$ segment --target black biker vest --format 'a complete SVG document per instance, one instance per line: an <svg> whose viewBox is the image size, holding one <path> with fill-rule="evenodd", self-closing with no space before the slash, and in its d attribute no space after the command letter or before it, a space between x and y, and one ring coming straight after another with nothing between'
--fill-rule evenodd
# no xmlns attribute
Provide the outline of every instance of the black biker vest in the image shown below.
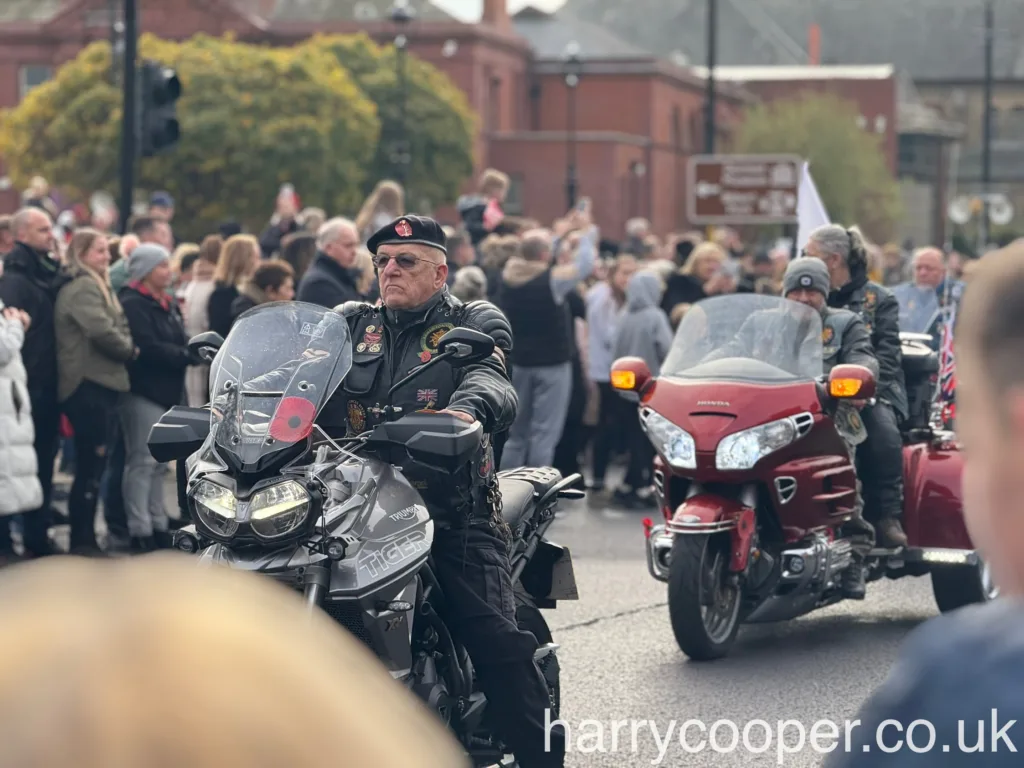
<svg viewBox="0 0 1024 768"><path fill-rule="evenodd" d="M514 364L518 367L540 367L560 365L571 361L572 355L570 310L567 302L557 304L551 289L551 268L523 284L515 286L503 281L501 292L501 306L511 326L515 342Z"/></svg>
<svg viewBox="0 0 1024 768"><path fill-rule="evenodd" d="M387 395L391 386L438 353L437 343L444 334L460 323L464 306L445 291L436 296L424 308L410 312L397 312L365 304L360 312L347 316L354 350L352 368L337 391L321 412L318 423L331 436L355 435L371 429L382 421L383 416L375 410L388 405ZM455 527L466 522L489 521L491 511L484 502L487 483L495 474L491 441L487 435L481 451L472 464L453 477L427 471L406 471L406 477L421 494L435 521L444 526ZM457 385L456 371L445 361L396 391L391 405L402 408L403 415L423 409L440 410L446 407Z"/></svg>

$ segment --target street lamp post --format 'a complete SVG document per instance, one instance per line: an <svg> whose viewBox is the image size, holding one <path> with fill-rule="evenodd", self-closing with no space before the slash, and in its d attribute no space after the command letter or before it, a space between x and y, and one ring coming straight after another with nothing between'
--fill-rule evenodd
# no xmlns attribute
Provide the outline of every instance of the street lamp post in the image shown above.
<svg viewBox="0 0 1024 768"><path fill-rule="evenodd" d="M582 63L578 44L574 41L568 44L565 51L564 70L565 82L567 89L567 148L566 191L569 211L576 205L577 185L576 142L576 93L582 68Z"/></svg>
<svg viewBox="0 0 1024 768"><path fill-rule="evenodd" d="M407 183L408 171L411 161L411 145L409 138L407 119L407 101L408 97L406 59L408 41L405 32L408 25L414 18L414 9L409 5L408 0L396 0L389 17L398 29L394 42L396 50L396 78L399 100L399 116L397 136L392 143L390 155L391 163L395 170L397 179L403 186Z"/></svg>
<svg viewBox="0 0 1024 768"><path fill-rule="evenodd" d="M983 255L991 239L990 232L991 157L993 97L993 67L994 15L993 0L987 0L985 7L985 38L984 104L982 149L982 209L979 230L979 241L978 256Z"/></svg>
<svg viewBox="0 0 1024 768"><path fill-rule="evenodd" d="M707 27L706 31L707 41L707 73L705 103L705 153L710 155L715 153L716 109L715 70L717 54L717 0L707 0Z"/></svg>
<svg viewBox="0 0 1024 768"><path fill-rule="evenodd" d="M136 77L137 37L137 9L135 0L124 0L124 41L123 64L123 104L120 161L120 233L126 233L129 219L132 213L135 171L135 159L137 150L136 133L138 127Z"/></svg>

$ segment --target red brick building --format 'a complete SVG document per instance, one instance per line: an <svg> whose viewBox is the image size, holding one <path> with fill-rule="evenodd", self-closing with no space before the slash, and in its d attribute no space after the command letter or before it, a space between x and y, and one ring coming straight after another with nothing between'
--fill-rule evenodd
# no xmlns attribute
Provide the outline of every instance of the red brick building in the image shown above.
<svg viewBox="0 0 1024 768"><path fill-rule="evenodd" d="M577 92L574 136L580 195L593 198L596 215L610 234L619 231L630 216L646 216L660 233L684 227L685 159L701 147L703 80L682 69L617 40L599 28L563 14L548 15L528 8L511 20L502 0L485 0L482 22L472 25L458 22L425 0L413 0L418 16L406 31L410 51L444 70L465 93L480 117L482 130L476 147L477 167L495 166L509 172L515 183L509 206L513 211L547 220L565 208L565 180L570 137L567 91L560 53L570 39L579 44L582 65ZM290 46L315 33L344 33L362 30L384 43L399 32L388 18L388 0L339 0L332 4L308 0L139 0L140 29L168 39L184 39L201 32L216 35L233 33L239 40ZM121 3L108 0L13 0L0 5L0 108L15 106L30 88L48 79L58 67L92 41L112 39ZM720 127L726 133L750 95L725 85L720 90ZM0 211L17 206L17 190L0 192Z"/></svg>

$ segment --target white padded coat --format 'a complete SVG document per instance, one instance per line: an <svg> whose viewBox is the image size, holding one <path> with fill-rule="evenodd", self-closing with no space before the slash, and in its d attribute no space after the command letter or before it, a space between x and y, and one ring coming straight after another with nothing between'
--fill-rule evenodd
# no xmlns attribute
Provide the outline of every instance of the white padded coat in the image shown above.
<svg viewBox="0 0 1024 768"><path fill-rule="evenodd" d="M20 322L7 320L0 315L0 515L6 516L37 509L42 505L42 490L38 477L37 457L34 448L34 430L27 384L27 373L22 361L21 350L24 339L24 329ZM0 301L0 312L4 307Z"/></svg>

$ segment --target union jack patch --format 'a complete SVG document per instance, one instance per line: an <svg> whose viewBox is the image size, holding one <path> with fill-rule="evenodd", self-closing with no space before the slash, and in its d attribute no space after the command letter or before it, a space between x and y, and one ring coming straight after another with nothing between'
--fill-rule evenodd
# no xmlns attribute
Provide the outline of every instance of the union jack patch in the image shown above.
<svg viewBox="0 0 1024 768"><path fill-rule="evenodd" d="M438 389L419 389L416 396L417 402L436 402L438 398Z"/></svg>

